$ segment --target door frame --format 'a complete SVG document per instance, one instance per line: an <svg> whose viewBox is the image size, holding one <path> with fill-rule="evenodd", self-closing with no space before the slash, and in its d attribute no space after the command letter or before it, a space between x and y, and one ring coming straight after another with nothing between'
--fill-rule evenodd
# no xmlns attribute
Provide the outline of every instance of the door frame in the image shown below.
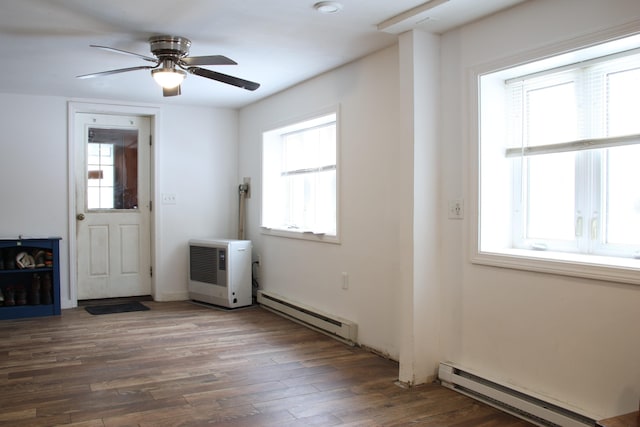
<svg viewBox="0 0 640 427"><path fill-rule="evenodd" d="M160 115L160 107L145 105L126 105L104 102L99 103L76 101L69 101L68 106L68 190L68 236L69 282L68 289L61 288L61 298L62 308L72 308L78 306L77 279L76 205L75 186L75 148L76 140L75 129L76 113L86 113L119 115L142 116L150 119L150 130L152 137L152 146L150 147L149 166L150 202L152 206L150 214L150 260L152 268L155 264L155 260L159 258L157 242L158 233L157 224L157 207L154 202L157 198L158 154L157 146L158 142ZM155 275L151 276L151 294L154 299L157 293Z"/></svg>

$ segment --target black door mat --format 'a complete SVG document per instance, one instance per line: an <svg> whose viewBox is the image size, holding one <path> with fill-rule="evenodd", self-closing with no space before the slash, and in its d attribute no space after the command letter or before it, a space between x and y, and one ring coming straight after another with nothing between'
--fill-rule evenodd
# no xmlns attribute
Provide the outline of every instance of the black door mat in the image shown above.
<svg viewBox="0 0 640 427"><path fill-rule="evenodd" d="M134 302L138 302L153 301L153 298L149 295L142 295L140 296L119 297L92 299L78 300L78 306L83 308L87 306L95 306L111 304L120 304Z"/></svg>
<svg viewBox="0 0 640 427"><path fill-rule="evenodd" d="M118 304L111 304L91 306L84 307L86 311L93 315L98 315L118 313L141 311L151 310L148 307L136 301L133 302L124 303Z"/></svg>

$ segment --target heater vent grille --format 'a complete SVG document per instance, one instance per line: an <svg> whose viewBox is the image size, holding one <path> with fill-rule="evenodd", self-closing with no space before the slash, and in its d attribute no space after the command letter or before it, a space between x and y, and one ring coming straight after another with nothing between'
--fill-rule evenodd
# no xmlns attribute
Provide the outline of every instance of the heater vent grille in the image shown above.
<svg viewBox="0 0 640 427"><path fill-rule="evenodd" d="M332 324L339 327L342 325L342 322L316 312L288 302L284 300L276 298L268 294L262 293L262 297L280 304L291 309L308 315L318 319L324 322Z"/></svg>
<svg viewBox="0 0 640 427"><path fill-rule="evenodd" d="M357 325L351 321L327 314L313 308L287 299L281 296L275 294L262 291L258 291L257 296L258 303L265 308L296 322L304 325L318 331L339 339L353 345L357 339Z"/></svg>
<svg viewBox="0 0 640 427"><path fill-rule="evenodd" d="M441 363L438 375L442 385L483 402L542 427L582 427L595 425L595 420L584 415L541 399L523 392L487 379L446 363Z"/></svg>
<svg viewBox="0 0 640 427"><path fill-rule="evenodd" d="M456 385L455 389L462 392L467 395L476 399L477 400L482 401L492 406L496 407L513 414L521 418L532 422L539 426L550 427L561 427L556 424L543 419L528 412L524 411L517 407L487 396L470 389Z"/></svg>
<svg viewBox="0 0 640 427"><path fill-rule="evenodd" d="M218 248L210 247L190 246L190 279L196 281L216 285L218 281Z"/></svg>

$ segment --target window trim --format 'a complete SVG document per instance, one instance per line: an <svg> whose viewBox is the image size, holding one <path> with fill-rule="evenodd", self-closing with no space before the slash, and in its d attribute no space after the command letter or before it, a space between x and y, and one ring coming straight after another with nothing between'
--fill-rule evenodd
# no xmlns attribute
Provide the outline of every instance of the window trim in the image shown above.
<svg viewBox="0 0 640 427"><path fill-rule="evenodd" d="M549 70L565 64L553 62L571 56L575 57L575 52L590 49L598 49L608 43L624 45L624 39L631 37L640 38L640 32L637 28L637 21L538 49L527 51L491 62L469 67L467 71L469 93L468 100L469 110L470 160L469 177L471 181L470 190L470 251L470 260L472 264L483 265L557 275L640 285L640 258L620 258L595 255L503 248L482 248L481 206L482 176L481 161L482 143L481 132L482 112L480 106L481 97L480 93L482 76L513 68L520 66L519 76L538 71L533 69L527 69L528 65L546 59L549 65L544 68ZM592 56L605 56L599 53Z"/></svg>
<svg viewBox="0 0 640 427"><path fill-rule="evenodd" d="M261 135L266 133L298 124L302 122L319 118L326 115L335 114L336 118L336 164L335 168L336 172L336 235L327 235L323 233L316 233L309 231L298 231L270 228L263 225L263 209L264 187L263 171L264 161L264 137L261 142L261 157L260 162L262 186L260 205L260 231L262 235L295 239L324 243L337 244L341 244L341 137L341 111L340 104L336 104L301 115L290 118L266 127L262 130Z"/></svg>

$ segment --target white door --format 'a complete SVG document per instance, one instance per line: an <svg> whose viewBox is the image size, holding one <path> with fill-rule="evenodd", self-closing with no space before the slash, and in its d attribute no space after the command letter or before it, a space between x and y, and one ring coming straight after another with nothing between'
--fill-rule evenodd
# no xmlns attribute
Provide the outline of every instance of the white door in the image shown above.
<svg viewBox="0 0 640 427"><path fill-rule="evenodd" d="M150 121L149 117L82 113L77 113L75 123L75 150L77 281L78 300L149 295L151 286L150 269Z"/></svg>

